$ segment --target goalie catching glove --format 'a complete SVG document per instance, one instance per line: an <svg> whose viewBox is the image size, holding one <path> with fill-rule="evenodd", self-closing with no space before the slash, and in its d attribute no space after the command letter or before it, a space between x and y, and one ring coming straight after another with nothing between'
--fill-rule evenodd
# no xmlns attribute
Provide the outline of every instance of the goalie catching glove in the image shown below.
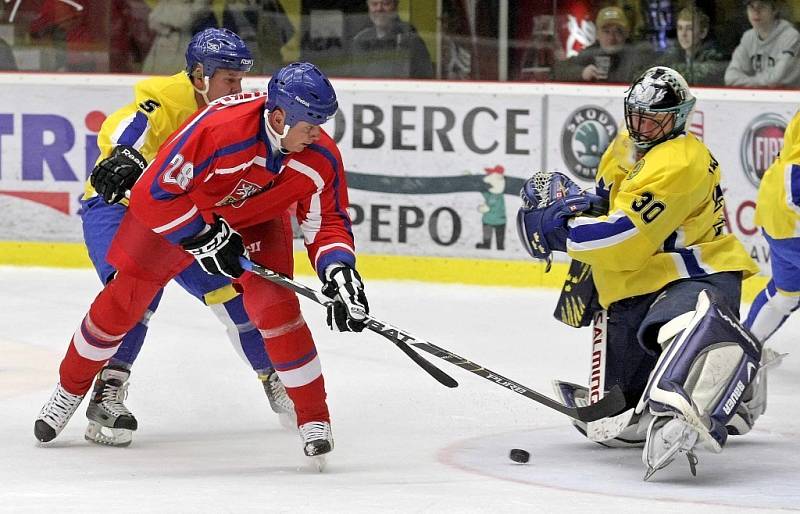
<svg viewBox="0 0 800 514"><path fill-rule="evenodd" d="M240 256L249 257L239 233L232 229L223 218L215 215L215 222L204 232L181 241L181 245L186 251L194 256L203 270L210 274L223 275L232 278L239 278L244 272L239 260Z"/></svg>
<svg viewBox="0 0 800 514"><path fill-rule="evenodd" d="M97 193L110 205L121 201L134 185L147 166L147 162L141 154L132 147L124 145L116 146L110 156L98 163L90 175L90 183Z"/></svg>
<svg viewBox="0 0 800 514"><path fill-rule="evenodd" d="M605 199L592 193L584 192L570 179L561 173L539 172L526 181L520 193L523 204L517 215L517 230L524 247L533 258L548 259L553 251L566 251L566 240L569 233L567 225L569 219L580 214L595 215L605 214L608 205Z"/></svg>
<svg viewBox="0 0 800 514"><path fill-rule="evenodd" d="M331 330L360 332L365 328L369 307L360 275L357 271L341 263L336 263L327 267L324 274L326 281L321 290L324 295L335 301L327 305L327 323Z"/></svg>

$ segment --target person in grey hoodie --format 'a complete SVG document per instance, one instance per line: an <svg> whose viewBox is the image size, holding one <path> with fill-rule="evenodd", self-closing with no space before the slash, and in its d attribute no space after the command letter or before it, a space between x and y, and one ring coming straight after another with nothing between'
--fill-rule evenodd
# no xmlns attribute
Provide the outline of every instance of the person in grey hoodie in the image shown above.
<svg viewBox="0 0 800 514"><path fill-rule="evenodd" d="M791 87L800 85L800 34L791 23L780 18L780 6L776 0L745 0L748 18L753 28L744 32L740 43L734 51L731 61L725 73L725 84L729 86L754 87Z"/></svg>

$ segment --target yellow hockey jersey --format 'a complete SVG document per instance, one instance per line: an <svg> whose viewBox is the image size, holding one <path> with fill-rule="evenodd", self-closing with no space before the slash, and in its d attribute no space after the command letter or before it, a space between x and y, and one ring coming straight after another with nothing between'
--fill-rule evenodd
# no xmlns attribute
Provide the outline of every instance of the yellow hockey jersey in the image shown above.
<svg viewBox="0 0 800 514"><path fill-rule="evenodd" d="M700 277L723 271L742 271L746 278L759 270L735 235L724 233L724 200L720 183L719 165L704 144L691 134L686 134L657 145L637 161L627 134L622 132L604 154L596 177L597 193L609 196L609 215L595 218L577 217L569 222L568 252L571 257L591 265L594 280L603 308L621 299L654 292L675 280Z"/></svg>
<svg viewBox="0 0 800 514"><path fill-rule="evenodd" d="M110 155L114 147L121 145L131 146L139 151L148 163L153 159L162 143L183 124L186 119L198 109L194 89L187 74L183 71L168 77L152 77L136 83L134 87L134 101L109 115L102 124L97 140L100 151L98 163ZM87 180L84 198L89 198L96 193Z"/></svg>
<svg viewBox="0 0 800 514"><path fill-rule="evenodd" d="M791 121L784 134L784 145L779 155L767 170L762 178L758 193L755 218L756 224L762 227L771 238L782 239L800 237L800 112L798 112Z"/></svg>

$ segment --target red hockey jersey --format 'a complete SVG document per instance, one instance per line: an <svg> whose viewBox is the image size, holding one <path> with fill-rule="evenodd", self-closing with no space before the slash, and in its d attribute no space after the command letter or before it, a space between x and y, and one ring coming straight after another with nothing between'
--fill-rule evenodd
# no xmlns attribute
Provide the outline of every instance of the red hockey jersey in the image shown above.
<svg viewBox="0 0 800 514"><path fill-rule="evenodd" d="M333 139L323 131L319 140L297 153L283 154L270 146L263 115L266 95L262 93L244 93L219 99L197 113L169 138L132 190L130 208L132 214L154 232L175 243L199 233L218 213L235 229L242 229L276 218L294 205L311 262L320 277L328 265L338 261L356 267L345 174L340 153Z"/></svg>

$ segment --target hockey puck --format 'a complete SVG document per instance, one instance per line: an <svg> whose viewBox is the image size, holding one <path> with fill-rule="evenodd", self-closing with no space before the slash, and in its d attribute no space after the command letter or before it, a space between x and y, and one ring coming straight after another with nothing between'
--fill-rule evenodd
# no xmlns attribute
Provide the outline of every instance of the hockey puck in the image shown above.
<svg viewBox="0 0 800 514"><path fill-rule="evenodd" d="M512 461L523 464L528 463L530 456L529 452L523 449L515 448L510 451L509 457Z"/></svg>

